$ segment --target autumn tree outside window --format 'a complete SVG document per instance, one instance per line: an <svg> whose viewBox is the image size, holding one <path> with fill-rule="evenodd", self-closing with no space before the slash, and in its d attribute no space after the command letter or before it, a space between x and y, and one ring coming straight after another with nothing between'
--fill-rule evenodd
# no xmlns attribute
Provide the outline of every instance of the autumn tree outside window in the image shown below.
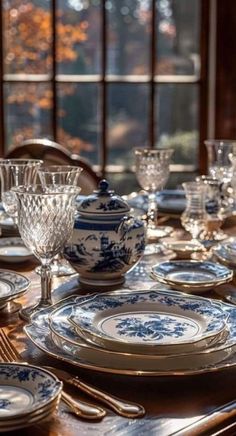
<svg viewBox="0 0 236 436"><path fill-rule="evenodd" d="M133 162L133 148L140 146L170 146L176 148L174 160L177 169L193 170L199 166L199 144L205 135L201 123L202 89L204 85L202 63L202 25L208 12L205 1L196 0L106 0L3 0L1 8L1 87L2 105L0 114L2 154L9 146L19 144L23 139L45 137L56 140L73 152L80 154L101 170L118 174L113 178L119 180L119 173L131 170Z"/></svg>

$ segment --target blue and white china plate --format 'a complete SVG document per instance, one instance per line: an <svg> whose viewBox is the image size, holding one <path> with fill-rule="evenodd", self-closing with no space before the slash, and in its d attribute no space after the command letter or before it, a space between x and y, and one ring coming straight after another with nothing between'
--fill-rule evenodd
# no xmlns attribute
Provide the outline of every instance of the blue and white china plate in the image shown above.
<svg viewBox="0 0 236 436"><path fill-rule="evenodd" d="M185 194L183 190L164 190L156 195L157 200L157 204L159 212L173 214L177 215L181 214L184 210L186 206L186 201ZM135 192L123 197L128 203L131 207L139 209L144 209L142 210L147 211L148 207L148 196L144 193L140 193Z"/></svg>
<svg viewBox="0 0 236 436"><path fill-rule="evenodd" d="M218 244L212 248L213 255L215 256L218 261L230 267L235 269L236 267L236 242L235 238L230 238L230 239Z"/></svg>
<svg viewBox="0 0 236 436"><path fill-rule="evenodd" d="M0 280L2 279L7 282L11 284L11 289L10 289L1 296L1 292L0 295L0 304L17 298L24 294L27 290L30 284L30 282L28 278L27 278L23 275L10 270L0 269Z"/></svg>
<svg viewBox="0 0 236 436"><path fill-rule="evenodd" d="M75 305L69 319L73 324L80 335L103 347L119 351L134 351L142 353L151 353L160 352L160 348L194 343L216 335L223 331L226 326L226 318L224 312L215 307L210 303L200 301L196 298L194 302L182 297L170 295L168 291L159 293L154 291L141 291L118 295L105 295L99 294L78 305Z"/></svg>
<svg viewBox="0 0 236 436"><path fill-rule="evenodd" d="M3 300L4 300L9 297L8 296L13 294L15 292L15 288L13 284L9 281L5 279L0 276L0 304L2 299Z"/></svg>
<svg viewBox="0 0 236 436"><path fill-rule="evenodd" d="M57 360L66 362L74 365L78 367L107 373L116 374L138 376L177 376L190 375L213 372L236 366L236 307L229 304L214 301L214 305L223 310L228 318L227 322L229 333L224 343L214 347L210 347L204 352L200 352L184 356L166 356L162 359L151 359L151 356L147 356L139 357L131 355L120 355L110 352L109 355L102 350L97 348L76 346L65 342L63 345L60 340L58 344L53 341L51 331L49 327L49 316L53 310L58 309L66 304L77 304L80 302L86 301L86 297L72 296L58 303L51 307L43 309L34 314L32 319L32 323L24 327L25 332L35 345L44 352ZM170 294L184 296L191 299L195 296L180 293L176 291L171 291ZM198 296L203 302L208 300Z"/></svg>
<svg viewBox="0 0 236 436"><path fill-rule="evenodd" d="M33 255L25 245L20 237L8 237L4 238L0 238L0 260L4 261L8 263L17 263L24 262L33 258Z"/></svg>
<svg viewBox="0 0 236 436"><path fill-rule="evenodd" d="M67 342L74 345L87 348L93 348L99 346L88 338L84 339L83 336L78 336L78 333L69 320L70 316L72 315L75 304L74 302L70 302L54 310L49 317L49 323L54 339L58 342L64 343ZM216 345L226 337L228 333L226 330L216 335L202 340L190 342L186 344L176 344L161 345L157 347L149 347L148 351L151 353L147 358L155 359L162 358L167 355L182 354L192 353L201 350L205 350L210 346ZM128 346L126 352L119 350L119 351L107 349L106 347L99 347L100 351L104 351L104 353L111 353L120 355L125 353L128 355L132 354L134 356L141 357L143 353L138 354L133 352L133 350ZM198 302L197 298L191 302L196 305ZM226 315L223 313L224 319ZM213 310L215 312L215 306Z"/></svg>
<svg viewBox="0 0 236 436"><path fill-rule="evenodd" d="M206 291L227 282L231 281L233 276L233 271L222 265L208 261L182 260L171 260L153 266L151 270L152 278L166 284L172 285L177 289L188 291Z"/></svg>
<svg viewBox="0 0 236 436"><path fill-rule="evenodd" d="M55 375L41 368L25 364L9 363L0 363L0 426L3 421L11 419L13 424L15 418L22 418L31 413L41 409L47 410L47 407L51 406L51 403L58 398L62 389L62 384Z"/></svg>

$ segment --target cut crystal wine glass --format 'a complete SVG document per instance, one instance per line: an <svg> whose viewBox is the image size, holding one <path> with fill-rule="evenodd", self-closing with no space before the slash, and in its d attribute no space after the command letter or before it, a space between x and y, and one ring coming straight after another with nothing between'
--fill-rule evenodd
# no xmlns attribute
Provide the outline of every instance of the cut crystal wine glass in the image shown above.
<svg viewBox="0 0 236 436"><path fill-rule="evenodd" d="M25 244L41 262L42 267L41 274L41 299L37 305L22 309L20 313L24 319L29 320L32 313L36 310L51 305L51 275L50 264L53 258L57 253L61 252L65 244L69 239L72 234L75 214L75 199L81 190L77 187L66 185L48 185L44 187L40 185L32 185L28 186L21 186L13 189L17 200L18 218L18 225L20 234Z"/></svg>
<svg viewBox="0 0 236 436"><path fill-rule="evenodd" d="M230 160L230 154L236 152L236 141L230 140L224 140L220 139L218 140L214 139L204 140L205 145L207 149L208 157L208 169L209 173L212 177L217 179L224 183L227 183L231 181L233 169L232 164Z"/></svg>
<svg viewBox="0 0 236 436"><path fill-rule="evenodd" d="M81 167L68 165L50 165L48 166L41 166L38 172L39 177L41 184L45 187L48 185L70 185L77 186L79 177L83 170ZM55 256L51 265L51 273L57 277L62 276L75 274L75 270L70 266L69 262L64 259L62 253ZM40 266L36 268L36 272L40 274L41 272L41 268Z"/></svg>
<svg viewBox="0 0 236 436"><path fill-rule="evenodd" d="M1 191L1 195L3 206L7 214L14 220L15 224L17 224L17 207L14 193L11 190L12 188L20 185L24 185L35 184L37 179L37 175L38 169L41 165L43 161L35 159L0 159L0 169Z"/></svg>
<svg viewBox="0 0 236 436"><path fill-rule="evenodd" d="M173 149L150 149L144 148L144 149L135 149L136 167L136 176L140 185L148 194L147 228L147 235L148 239L165 237L172 231L172 227L157 226L157 212L158 214L156 193L164 187L169 177L169 170L170 160L173 153Z"/></svg>

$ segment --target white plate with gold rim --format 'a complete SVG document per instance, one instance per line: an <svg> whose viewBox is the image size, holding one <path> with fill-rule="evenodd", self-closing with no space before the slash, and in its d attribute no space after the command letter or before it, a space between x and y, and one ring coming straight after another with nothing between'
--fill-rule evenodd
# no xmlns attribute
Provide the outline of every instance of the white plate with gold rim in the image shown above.
<svg viewBox="0 0 236 436"><path fill-rule="evenodd" d="M208 261L184 260L171 260L154 265L151 269L151 275L153 279L175 287L176 289L188 291L202 292L211 289L224 283L227 283L231 281L233 277L233 271L221 264Z"/></svg>
<svg viewBox="0 0 236 436"><path fill-rule="evenodd" d="M31 260L35 257L33 255L30 251L25 245L20 237L7 237L5 238L1 238L0 241L0 260L4 261L8 263L19 263Z"/></svg>
<svg viewBox="0 0 236 436"><path fill-rule="evenodd" d="M99 350L95 351L91 347L88 349L59 341L57 344L53 341L48 318L53 309L58 308L65 304L72 302L77 303L84 301L87 297L72 296L56 304L52 307L43 309L33 316L32 323L24 327L25 332L35 345L44 352L57 360L66 362L79 367L106 373L137 376L179 376L199 374L218 371L222 370L226 368L236 366L236 352L235 348L236 340L236 307L225 303L218 302L214 302L215 305L221 307L228 316L228 322L229 333L224 345L219 346L219 349L213 347L208 349L205 353L198 352L192 356L178 356L173 359L166 356L160 361L158 367L155 359L146 359L146 356L140 360L131 356L119 356ZM187 295L173 291L173 294ZM202 298L203 302L206 299Z"/></svg>

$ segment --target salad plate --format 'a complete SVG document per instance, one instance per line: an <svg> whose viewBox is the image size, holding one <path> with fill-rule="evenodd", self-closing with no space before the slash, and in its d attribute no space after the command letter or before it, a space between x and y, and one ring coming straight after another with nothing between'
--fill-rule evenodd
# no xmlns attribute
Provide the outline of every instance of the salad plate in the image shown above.
<svg viewBox="0 0 236 436"><path fill-rule="evenodd" d="M4 261L8 263L17 263L24 262L33 258L33 255L25 245L20 237L6 237L0 239L0 260Z"/></svg>
<svg viewBox="0 0 236 436"><path fill-rule="evenodd" d="M75 305L69 318L79 335L90 340L98 345L111 350L144 353L164 353L165 348L170 349L181 345L191 349L191 344L210 338L220 333L225 329L227 320L223 311L218 309L210 303L200 301L196 298L192 300L170 294L167 290L160 293L156 290L140 291L124 294L98 294L82 303Z"/></svg>
<svg viewBox="0 0 236 436"><path fill-rule="evenodd" d="M229 332L224 344L207 349L205 353L199 352L186 356L166 356L162 359L147 359L147 355L139 359L137 357L117 355L111 352L107 355L100 349L90 348L89 351L86 347L76 346L67 342L57 341L53 337L49 325L49 316L53 310L69 303L77 304L80 302L86 301L86 297L73 296L59 302L52 307L46 308L33 315L32 323L24 327L25 332L35 345L44 352L57 360L66 362L79 367L106 373L137 376L182 376L206 373L219 371L236 365L236 352L235 348L236 338L236 307L226 303L214 302L214 306L220 307L228 317L227 323ZM181 295L190 298L194 297L174 291L172 295ZM197 297L204 302L206 299L202 297Z"/></svg>
<svg viewBox="0 0 236 436"><path fill-rule="evenodd" d="M104 355L111 353L114 355L131 355L138 358L143 357L143 353L134 353L132 349L129 349L125 351L121 351L111 350L105 347L100 346L88 338L87 337L79 336L76 330L71 323L69 319L73 312L73 307L75 306L76 302L71 301L54 310L49 317L49 326L54 338L57 342L63 344L66 342L73 345L96 350L98 346L100 352L104 352ZM225 330L222 332L212 337L207 337L206 339L188 343L186 344L179 344L156 348L155 352L151 348L152 354L146 354L146 358L151 359L159 359L169 355L175 356L176 355L185 355L189 353L193 353L200 350L204 352L210 347L217 346L221 343L223 343L229 332Z"/></svg>
<svg viewBox="0 0 236 436"><path fill-rule="evenodd" d="M171 260L152 266L151 273L153 279L173 286L177 289L195 291L205 291L220 285L231 281L233 277L233 271L222 265L221 264L208 261L184 260Z"/></svg>

